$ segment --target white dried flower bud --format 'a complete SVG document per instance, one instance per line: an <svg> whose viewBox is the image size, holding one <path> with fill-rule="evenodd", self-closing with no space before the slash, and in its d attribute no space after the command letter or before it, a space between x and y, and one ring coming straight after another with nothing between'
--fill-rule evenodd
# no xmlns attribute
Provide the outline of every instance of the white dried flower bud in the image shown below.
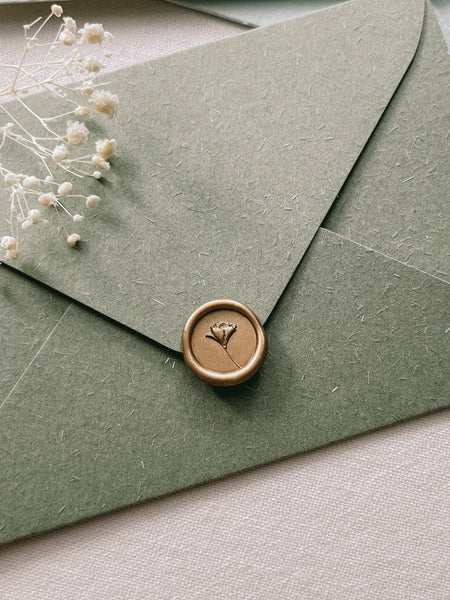
<svg viewBox="0 0 450 600"><path fill-rule="evenodd" d="M26 230L32 227L33 224L31 220L29 219L25 219L21 224L21 228L24 230Z"/></svg>
<svg viewBox="0 0 450 600"><path fill-rule="evenodd" d="M58 186L58 194L61 196L66 196L71 192L73 188L73 184L70 182L64 182Z"/></svg>
<svg viewBox="0 0 450 600"><path fill-rule="evenodd" d="M80 240L81 239L79 234L75 233L71 233L67 238L67 242L70 247L74 247Z"/></svg>
<svg viewBox="0 0 450 600"><path fill-rule="evenodd" d="M104 65L94 57L90 56L83 60L85 68L88 72L96 73L102 69Z"/></svg>
<svg viewBox="0 0 450 600"><path fill-rule="evenodd" d="M86 93L88 95L92 95L94 91L94 82L91 80L85 80L78 89L82 92Z"/></svg>
<svg viewBox="0 0 450 600"><path fill-rule="evenodd" d="M89 117L90 113L90 109L87 107L82 106L78 106L75 110L74 113L76 116L81 117Z"/></svg>
<svg viewBox="0 0 450 600"><path fill-rule="evenodd" d="M106 171L110 169L110 163L102 158L102 157L98 155L94 155L91 160L92 160L92 162L99 170Z"/></svg>
<svg viewBox="0 0 450 600"><path fill-rule="evenodd" d="M57 203L57 199L53 193L47 193L42 195L41 195L38 200L41 205L45 207L48 207Z"/></svg>
<svg viewBox="0 0 450 600"><path fill-rule="evenodd" d="M4 178L5 183L10 186L18 185L20 182L20 178L17 174L11 173L7 173Z"/></svg>
<svg viewBox="0 0 450 600"><path fill-rule="evenodd" d="M63 14L63 10L61 6L56 4L53 4L51 7L51 11L54 16L59 17Z"/></svg>
<svg viewBox="0 0 450 600"><path fill-rule="evenodd" d="M82 35L81 39L82 43L94 44L98 44L102 42L105 38L105 32L102 24L95 24L85 23L84 27L78 32Z"/></svg>
<svg viewBox="0 0 450 600"><path fill-rule="evenodd" d="M75 214L74 216L73 214L73 221L76 222L80 222L84 221L84 217L83 216L79 214Z"/></svg>
<svg viewBox="0 0 450 600"><path fill-rule="evenodd" d="M45 184L49 184L49 183L53 182L54 179L52 175L49 175L45 177L44 182Z"/></svg>
<svg viewBox="0 0 450 600"><path fill-rule="evenodd" d="M117 143L115 139L104 139L102 140L98 140L95 145L97 154L102 158L106 160L110 158L114 153L117 147Z"/></svg>
<svg viewBox="0 0 450 600"><path fill-rule="evenodd" d="M41 213L39 209L32 209L29 211L28 218L32 224L36 224L39 223L41 215Z"/></svg>
<svg viewBox="0 0 450 600"><path fill-rule="evenodd" d="M86 198L86 207L89 208L93 208L97 207L97 206L101 200L99 196L95 195L91 195Z"/></svg>
<svg viewBox="0 0 450 600"><path fill-rule="evenodd" d="M105 50L104 49L103 54L106 58L110 58L112 56L112 52L109 50Z"/></svg>
<svg viewBox="0 0 450 600"><path fill-rule="evenodd" d="M77 25L75 20L71 17L65 17L63 18L64 24L64 29L72 33L72 34L76 34L77 32Z"/></svg>
<svg viewBox="0 0 450 600"><path fill-rule="evenodd" d="M63 144L56 146L52 154L52 157L55 162L59 163L65 160L66 159L68 155L68 151L67 147Z"/></svg>
<svg viewBox="0 0 450 600"><path fill-rule="evenodd" d="M78 121L73 122L68 120L67 125L67 132L66 132L69 145L78 146L84 145L87 141L88 136L89 132L85 124Z"/></svg>
<svg viewBox="0 0 450 600"><path fill-rule="evenodd" d="M70 46L73 45L76 41L76 37L71 31L64 29L60 32L59 39L64 45Z"/></svg>
<svg viewBox="0 0 450 600"><path fill-rule="evenodd" d="M34 176L28 176L24 178L22 182L22 186L27 189L37 191L40 189L40 183L39 179Z"/></svg>
<svg viewBox="0 0 450 600"><path fill-rule="evenodd" d="M2 248L8 251L13 250L17 248L17 242L15 238L11 236L2 236L0 244Z"/></svg>
<svg viewBox="0 0 450 600"><path fill-rule="evenodd" d="M93 173L93 177L97 179L100 179L103 175L101 171L94 171Z"/></svg>
<svg viewBox="0 0 450 600"><path fill-rule="evenodd" d="M10 259L16 260L19 256L19 252L18 248L13 248L15 249L8 250L6 254L6 256L9 260Z"/></svg>
<svg viewBox="0 0 450 600"><path fill-rule="evenodd" d="M106 90L95 90L92 95L92 100L94 109L112 118L117 112L119 101L118 96Z"/></svg>

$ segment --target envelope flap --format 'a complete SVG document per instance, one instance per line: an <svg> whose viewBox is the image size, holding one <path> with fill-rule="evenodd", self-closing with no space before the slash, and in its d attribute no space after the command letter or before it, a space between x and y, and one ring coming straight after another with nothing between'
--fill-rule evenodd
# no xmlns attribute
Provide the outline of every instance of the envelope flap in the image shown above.
<svg viewBox="0 0 450 600"><path fill-rule="evenodd" d="M88 215L78 250L66 248L56 225L26 233L21 258L11 266L173 349L180 349L180 332L188 315L199 305L213 298L229 297L249 304L263 321L269 316L402 78L417 48L423 17L423 0L405 0L401 2L358 0L302 18L256 30L108 75L108 80L121 99L119 126L114 126L121 149L112 169L113 184L89 183L89 193L97 193L104 198L96 213ZM39 110L43 98L37 95L29 100L29 105ZM21 158L12 154L7 159L15 166ZM1 203L0 212L7 218L5 201Z"/></svg>

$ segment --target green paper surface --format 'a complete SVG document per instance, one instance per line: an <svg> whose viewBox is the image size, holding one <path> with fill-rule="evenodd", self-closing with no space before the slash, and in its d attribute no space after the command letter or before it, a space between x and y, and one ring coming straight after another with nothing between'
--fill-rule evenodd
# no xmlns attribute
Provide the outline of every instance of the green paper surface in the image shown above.
<svg viewBox="0 0 450 600"><path fill-rule="evenodd" d="M170 243L183 245L183 219L177 220L176 204L167 204L167 214L145 194L140 174L122 175L133 158L125 149L117 160L118 188L126 207L105 206L86 226L91 233L75 259L69 249L61 249L60 259L80 284L78 302L71 302L14 269L0 265L0 326L2 346L0 372L7 374L0 387L0 542L5 542L162 495L418 415L449 405L448 330L449 285L445 281L445 250L449 246L443 229L445 192L446 118L450 113L448 96L449 60L428 4L417 54L324 223L337 231L320 228L268 319L269 354L261 372L245 385L229 389L214 389L191 377L179 354L112 320L105 292L96 299L90 286L99 272L122 309L142 318L144 334L150 304L148 291L136 302L132 282L140 259L133 246L126 248L129 257L114 268L87 258L96 233L112 255L125 227L129 240L139 239L141 252L154 259L153 273L180 267L184 254L172 259ZM283 263L283 251L307 240L301 219L298 237L282 239L293 223L273 218L279 240L266 250L270 259L261 275L266 284L258 292L269 297ZM160 210L158 226L150 244L126 198L138 208ZM297 182L300 159L287 169L267 174L268 164L257 163L263 183L275 186L277 177ZM116 74L129 82L171 66L170 62L157 61ZM249 265L246 255L235 267L237 273L232 296L237 297L241 280L251 282L254 274L237 268ZM201 174L205 187L210 178L219 193L220 174L211 165L223 163L222 154ZM411 226L413 255L403 255L404 237L392 246L389 240L405 233L402 228ZM403 176L412 168L424 192L406 193ZM213 44L198 49L213 76L217 47ZM49 286L54 258L45 256L40 267ZM329 173L344 173L339 150L333 157ZM166 164L164 177L152 177L153 190L163 190L169 171ZM34 257L19 266L37 278ZM139 147L144 156L151 156L156 139ZM403 34L417 36L414 16ZM305 194L304 214L317 208ZM420 14L420 5L412 2L405 14ZM223 194L223 205L238 206L242 198L231 200ZM245 229L250 247L259 231ZM192 227L200 222L194 212L187 224ZM370 8L367 2L356 2L345 6ZM190 190L191 180L185 175L183 190ZM205 288L215 278L204 272ZM175 65L189 52L172 56ZM257 31L234 38L239 43ZM155 284L149 287L151 296L157 298ZM292 99L285 95L281 101L288 106ZM326 202L319 201L319 211L325 211ZM424 167L434 168L426 179ZM183 124L176 123L178 137ZM429 110L416 110L417 103Z"/></svg>
<svg viewBox="0 0 450 600"><path fill-rule="evenodd" d="M450 247L449 243L450 205L449 201L450 173L449 133L450 129L450 60L435 17L424 20L421 42L414 61L351 175L342 189L324 223L325 227L416 267L450 281Z"/></svg>
<svg viewBox="0 0 450 600"><path fill-rule="evenodd" d="M328 8L346 0L167 0L171 3L237 22L252 27L265 26L291 19L304 16L312 12Z"/></svg>
<svg viewBox="0 0 450 600"><path fill-rule="evenodd" d="M167 0L170 2L191 9L209 14L252 27L265 26L305 15L315 11L322 10L346 0ZM450 47L450 0L431 0L436 12L445 38Z"/></svg>
<svg viewBox="0 0 450 600"><path fill-rule="evenodd" d="M7 395L18 381L39 349L56 326L69 305L61 296L43 287L32 284L28 278L20 277L2 267L0 282L0 324L1 339L0 346L1 350L0 369L0 407L4 401Z"/></svg>
<svg viewBox="0 0 450 600"><path fill-rule="evenodd" d="M363 0L299 19L249 32L108 75L109 85L123 100L117 129L120 133L120 149L112 170L113 186L89 183L85 193L97 193L106 199L84 227L83 242L75 251L65 246L65 234L55 234L54 227L40 228L26 238L21 259L10 264L48 285L175 350L181 350L181 331L188 316L200 305L214 298L233 298L250 306L265 323L391 98L414 55L420 35L423 16L423 0L404 0L393 7L390 0L381 0L373 11L371 0ZM43 96L35 96L28 103L38 111ZM10 216L6 196L0 207L6 220ZM10 155L9 161L16 166L19 156Z"/></svg>
<svg viewBox="0 0 450 600"><path fill-rule="evenodd" d="M385 425L448 404L450 378L444 362L448 349L448 284L371 251L330 232L321 229L266 326L271 350L261 372L247 384L231 389L216 389L192 378L179 356L73 303L1 410L0 540L6 541L154 497Z"/></svg>

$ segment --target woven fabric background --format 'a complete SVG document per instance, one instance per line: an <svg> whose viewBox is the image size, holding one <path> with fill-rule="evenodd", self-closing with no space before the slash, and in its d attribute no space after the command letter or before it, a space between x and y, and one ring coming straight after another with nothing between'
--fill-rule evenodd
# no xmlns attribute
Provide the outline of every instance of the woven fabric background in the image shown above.
<svg viewBox="0 0 450 600"><path fill-rule="evenodd" d="M179 600L267 600L449 600L450 591L450 411L445 411L217 482L29 540L24 540L0 549L0 600ZM115 34L116 68L240 32L242 27L161 2L145 0L112 0L106 5L98 0L66 2L65 11L80 21L101 22ZM42 13L43 5L0 6L0 62L9 62L21 51L20 27ZM450 10L444 0L436 0L440 17L450 23Z"/></svg>

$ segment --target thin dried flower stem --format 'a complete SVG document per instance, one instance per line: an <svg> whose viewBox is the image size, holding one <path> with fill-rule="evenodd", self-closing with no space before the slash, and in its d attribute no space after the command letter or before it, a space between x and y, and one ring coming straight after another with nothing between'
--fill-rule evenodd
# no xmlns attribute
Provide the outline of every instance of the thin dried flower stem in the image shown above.
<svg viewBox="0 0 450 600"><path fill-rule="evenodd" d="M80 30L72 17L63 17L63 8L55 3L46 18L40 17L24 27L24 49L17 65L5 64L0 67L11 71L11 84L0 90L0 99L12 99L29 117L25 123L15 113L14 104L0 104L0 176L9 192L8 197L10 212L9 224L10 234L0 237L0 252L8 259L16 259L19 255L19 234L38 224L47 223L41 212L50 218L55 214L64 232L69 246L74 247L81 239L79 233L68 233L63 220L63 215L74 223L83 222L83 215L71 212L65 203L68 198L72 203L83 201L88 209L96 207L100 201L100 196L72 193L73 185L72 181L56 181L56 173L58 169L76 178L91 177L98 180L111 166L109 160L116 150L116 142L112 139L99 139L95 141L95 152L89 151L76 155L76 148L89 144L90 132L83 120L99 113L111 118L115 116L118 106L118 96L103 88L106 84L95 81L105 65L92 51L96 47L98 55L103 42L111 40L111 35L99 24L86 23ZM66 107L60 114L41 116L23 97L31 91L47 91L57 101L62 101ZM17 173L5 164L2 154L7 157L10 143L33 155L36 163L36 175ZM47 40L41 37L52 18L62 19L54 35ZM103 60L111 55L110 50L103 50ZM67 119L64 130L60 120Z"/></svg>

